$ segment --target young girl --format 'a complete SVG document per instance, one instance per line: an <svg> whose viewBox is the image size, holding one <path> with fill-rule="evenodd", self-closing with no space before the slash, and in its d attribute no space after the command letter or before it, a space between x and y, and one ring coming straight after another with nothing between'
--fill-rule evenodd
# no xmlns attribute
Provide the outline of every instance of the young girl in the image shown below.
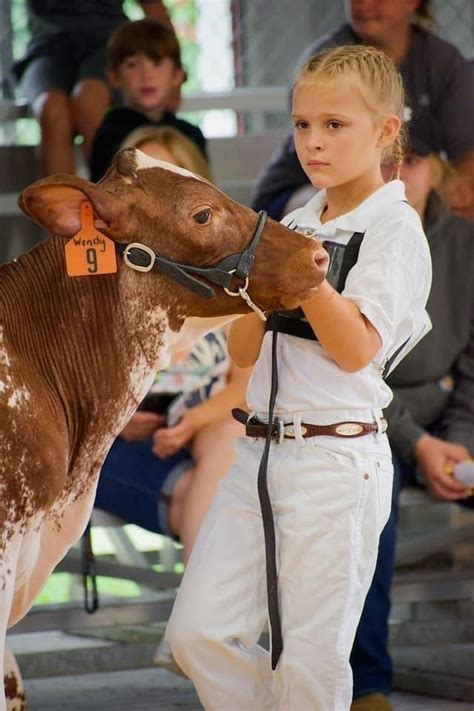
<svg viewBox="0 0 474 711"><path fill-rule="evenodd" d="M350 649L375 564L379 536L391 509L392 463L381 412L392 396L382 377L387 362L429 323L425 311L431 275L429 251L417 213L407 204L400 180L382 181L381 160L402 161L401 119L404 102L402 81L390 58L372 47L352 46L330 50L308 60L295 82L292 111L297 154L318 193L300 210L287 217L286 224L325 240L332 262L317 295L303 305L301 313L283 313L271 319L277 331L278 391L274 410L277 421L272 430L276 435L270 449L267 477L275 528L279 608L284 650L278 660L278 632L275 612L274 581L270 578L273 674L268 653L257 644L267 613L265 568L272 563L265 551L261 511L257 494L257 473L264 448L265 420L268 416L272 374L272 335L254 313L241 319L232 326L229 343L231 355L241 367L256 363L247 394L253 416L247 425L248 437L239 441L237 463L225 479L202 526L177 598L167 632L177 662L192 678L205 709L236 710L346 711L351 703Z"/></svg>

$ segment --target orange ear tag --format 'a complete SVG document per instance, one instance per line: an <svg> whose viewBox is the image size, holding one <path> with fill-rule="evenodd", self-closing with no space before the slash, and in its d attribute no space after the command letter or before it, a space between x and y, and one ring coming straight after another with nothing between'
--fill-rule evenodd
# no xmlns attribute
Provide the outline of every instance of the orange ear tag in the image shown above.
<svg viewBox="0 0 474 711"><path fill-rule="evenodd" d="M72 277L115 273L117 269L116 251L114 241L96 229L93 220L93 207L89 201L84 201L81 205L81 230L66 243L65 254L67 274Z"/></svg>

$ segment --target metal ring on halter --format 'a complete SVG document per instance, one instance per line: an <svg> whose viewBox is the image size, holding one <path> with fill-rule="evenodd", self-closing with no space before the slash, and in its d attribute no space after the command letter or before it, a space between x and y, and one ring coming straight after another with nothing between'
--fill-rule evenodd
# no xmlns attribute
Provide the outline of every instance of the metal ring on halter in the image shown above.
<svg viewBox="0 0 474 711"><path fill-rule="evenodd" d="M249 284L249 278L247 277L246 276L244 286L238 287L238 291L234 292L229 289L223 286L224 292L230 296L241 296L241 291L242 291L246 292ZM231 274L235 273L236 269L232 269L227 273Z"/></svg>
<svg viewBox="0 0 474 711"><path fill-rule="evenodd" d="M154 266L156 258L155 252L148 246L138 243L129 243L123 252L123 260L128 266L137 271L144 272L148 272L152 270ZM149 259L148 263L137 263L132 261L132 256L130 253L134 250L141 254L141 256L146 255Z"/></svg>

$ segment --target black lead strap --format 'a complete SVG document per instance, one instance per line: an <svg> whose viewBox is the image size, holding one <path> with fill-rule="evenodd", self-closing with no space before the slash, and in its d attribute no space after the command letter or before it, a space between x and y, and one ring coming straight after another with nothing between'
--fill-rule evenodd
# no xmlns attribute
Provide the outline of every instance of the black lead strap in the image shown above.
<svg viewBox="0 0 474 711"><path fill-rule="evenodd" d="M267 473L273 426L273 415L278 387L277 352L277 331L273 331L272 338L272 354L271 387L268 414L267 433L258 473L258 492L264 531L268 607L271 636L271 658L272 670L275 670L283 649L283 644L279 606L277 569L276 560L276 539L273 513L268 488Z"/></svg>
<svg viewBox="0 0 474 711"><path fill-rule="evenodd" d="M277 335L279 331L290 335L312 340L318 340L310 324L301 318L305 315L300 308L292 311L273 312L267 321L266 330L272 330L271 387L268 417L267 434L258 472L258 492L263 521L266 563L267 595L271 637L271 659L272 669L275 670L283 649L283 644L278 594L278 582L276 558L276 538L273 514L267 481L267 472L274 420L274 408L278 387L277 354ZM327 279L339 293L343 290L348 273L357 261L364 233L356 232L352 236L347 245L327 241L323 243L330 255L331 260Z"/></svg>

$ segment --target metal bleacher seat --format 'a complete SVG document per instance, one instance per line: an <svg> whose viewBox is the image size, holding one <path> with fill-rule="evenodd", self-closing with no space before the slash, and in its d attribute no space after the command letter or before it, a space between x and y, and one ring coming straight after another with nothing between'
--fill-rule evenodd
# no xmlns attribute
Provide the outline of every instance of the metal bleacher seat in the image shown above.
<svg viewBox="0 0 474 711"><path fill-rule="evenodd" d="M420 488L408 487L401 494L395 578L392 589L391 652L395 665L395 688L454 699L474 701L474 683L472 662L474 651L474 511L455 504L435 500Z"/></svg>
<svg viewBox="0 0 474 711"><path fill-rule="evenodd" d="M38 168L34 148L29 146L12 146L0 145L0 226L2 237L0 241L0 262L8 261L27 251L45 236L45 232L37 225L23 216L16 203L19 192L26 186L38 178Z"/></svg>
<svg viewBox="0 0 474 711"><path fill-rule="evenodd" d="M17 205L17 198L20 191L39 177L34 146L0 145L0 226L2 230L2 239L0 243L0 262L8 261L27 251L45 236L45 231L23 216ZM217 185L232 198L244 204L249 204L256 179L284 135L284 129L265 132L243 134L227 137L208 139L208 149L214 178ZM234 91L231 98L219 94L209 97L185 97L183 108L192 110L209 107L210 103L216 107L244 109L249 101L254 103L252 110L278 108L286 95L280 87L255 90L249 94L246 90ZM23 102L2 100L0 104L0 120L9 121L27 116L27 105Z"/></svg>

